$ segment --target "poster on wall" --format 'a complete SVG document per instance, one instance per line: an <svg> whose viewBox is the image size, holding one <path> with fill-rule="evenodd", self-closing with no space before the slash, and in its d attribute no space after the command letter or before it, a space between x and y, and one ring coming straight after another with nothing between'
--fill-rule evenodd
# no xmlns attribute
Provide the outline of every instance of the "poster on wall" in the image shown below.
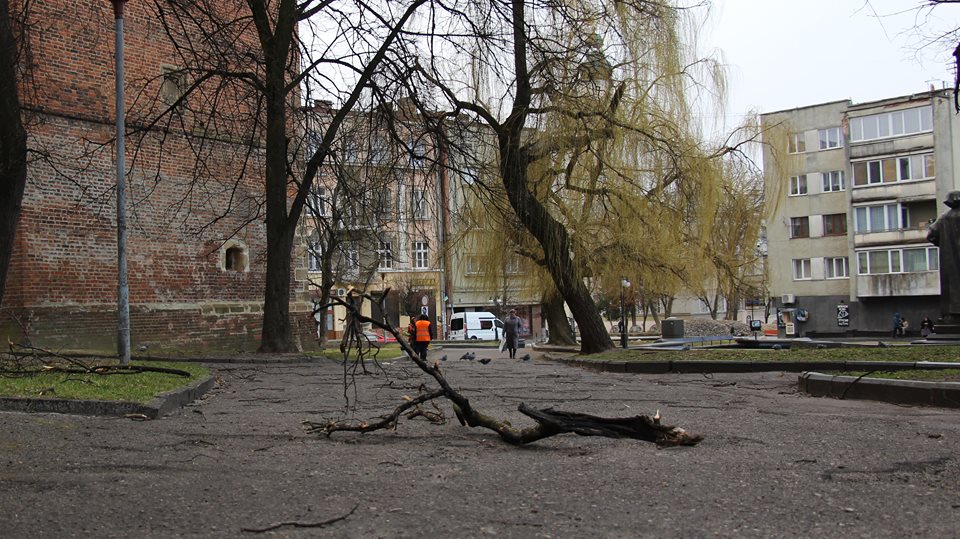
<svg viewBox="0 0 960 539"><path fill-rule="evenodd" d="M837 323L839 327L848 327L850 322L849 317L850 317L848 304L837 304Z"/></svg>

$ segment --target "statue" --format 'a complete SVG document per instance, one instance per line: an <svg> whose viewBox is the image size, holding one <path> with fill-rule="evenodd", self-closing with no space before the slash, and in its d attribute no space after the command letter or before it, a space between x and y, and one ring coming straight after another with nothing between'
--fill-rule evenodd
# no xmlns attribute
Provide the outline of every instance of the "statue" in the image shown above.
<svg viewBox="0 0 960 539"><path fill-rule="evenodd" d="M951 191L944 202L950 209L936 220L929 228L927 240L939 247L939 260L941 324L950 325L960 325L960 191Z"/></svg>

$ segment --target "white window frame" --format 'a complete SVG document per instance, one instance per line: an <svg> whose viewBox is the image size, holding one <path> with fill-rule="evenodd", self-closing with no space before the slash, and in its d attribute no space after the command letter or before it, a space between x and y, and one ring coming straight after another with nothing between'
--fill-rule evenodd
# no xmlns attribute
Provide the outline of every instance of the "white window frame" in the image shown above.
<svg viewBox="0 0 960 539"><path fill-rule="evenodd" d="M902 247L883 249L868 249L856 251L858 262L858 275L880 275L914 273L919 273L939 270L939 255L938 248L934 246L926 247L926 269L909 272L904 270L904 260L903 251L917 249L917 246L910 246L906 247ZM888 271L877 272L871 271L870 264L871 254L877 253L886 253L887 267Z"/></svg>
<svg viewBox="0 0 960 539"><path fill-rule="evenodd" d="M793 280L812 280L812 262L810 258L803 258L801 259L792 259L792 264Z"/></svg>
<svg viewBox="0 0 960 539"><path fill-rule="evenodd" d="M881 204L864 205L854 207L854 231L858 234L877 233L882 232L903 230L905 220L909 220L908 208L898 203ZM873 221L874 208L883 208L883 222L878 228ZM862 212L866 228L861 230L860 223L861 221L860 216ZM894 216L895 222L892 222L891 216Z"/></svg>
<svg viewBox="0 0 960 539"><path fill-rule="evenodd" d="M839 170L822 173L822 192L841 192L845 190L845 182L844 171Z"/></svg>
<svg viewBox="0 0 960 539"><path fill-rule="evenodd" d="M808 190L807 176L805 173L800 175L790 177L790 196L803 196L808 194L809 188Z"/></svg>
<svg viewBox="0 0 960 539"><path fill-rule="evenodd" d="M411 195L412 211L413 218L419 220L424 220L428 219L428 215L426 199L426 190L418 187L413 187Z"/></svg>
<svg viewBox="0 0 960 539"><path fill-rule="evenodd" d="M380 241L378 251L377 249L378 259L378 269L393 269L393 264L394 260L392 250L392 246L391 242L385 241Z"/></svg>
<svg viewBox="0 0 960 539"><path fill-rule="evenodd" d="M789 154L806 153L805 142L805 134L801 132L799 133L792 133L788 135L788 144L787 153Z"/></svg>
<svg viewBox="0 0 960 539"><path fill-rule="evenodd" d="M825 150L834 149L842 147L842 140L840 136L840 127L832 127L830 128L822 129L818 130L819 150Z"/></svg>
<svg viewBox="0 0 960 539"><path fill-rule="evenodd" d="M840 279L849 278L849 266L848 257L824 257L824 273L825 279Z"/></svg>
<svg viewBox="0 0 960 539"><path fill-rule="evenodd" d="M417 241L413 243L414 267L416 269L425 269L429 268L429 244L425 241Z"/></svg>
<svg viewBox="0 0 960 539"><path fill-rule="evenodd" d="M932 109L931 105L923 106L853 118L849 120L851 142L862 142L917 134L933 131ZM916 114L916 128L907 129L907 117ZM869 125L871 132L875 127L875 133L867 134L865 127Z"/></svg>

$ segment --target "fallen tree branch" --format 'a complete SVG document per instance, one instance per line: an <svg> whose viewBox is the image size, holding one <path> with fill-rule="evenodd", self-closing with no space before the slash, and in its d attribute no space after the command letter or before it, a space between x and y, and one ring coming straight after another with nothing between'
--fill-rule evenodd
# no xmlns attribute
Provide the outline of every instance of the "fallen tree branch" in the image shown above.
<svg viewBox="0 0 960 539"><path fill-rule="evenodd" d="M652 418L644 415L622 418L607 418L572 412L557 411L550 408L538 410L521 403L518 410L538 423L535 427L515 428L507 420L499 419L476 410L462 393L451 386L442 373L439 362L427 363L417 355L408 342L394 328L361 314L359 307L360 303L351 296L357 291L353 290L348 294L347 300L339 303L350 309L353 323L369 323L391 333L411 360L424 372L435 380L439 388L422 394L416 398L405 397L406 401L389 414L371 422L349 423L333 420L322 423L303 422L308 432L329 435L337 431L366 432L382 429L395 429L400 415L424 402L443 397L450 401L461 425L486 428L495 432L507 443L518 446L559 434L574 433L583 436L600 436L614 438L628 438L652 442L660 446L693 446L703 440L702 436L689 433L680 427L661 425L659 412ZM357 294L361 298L374 299L368 294Z"/></svg>

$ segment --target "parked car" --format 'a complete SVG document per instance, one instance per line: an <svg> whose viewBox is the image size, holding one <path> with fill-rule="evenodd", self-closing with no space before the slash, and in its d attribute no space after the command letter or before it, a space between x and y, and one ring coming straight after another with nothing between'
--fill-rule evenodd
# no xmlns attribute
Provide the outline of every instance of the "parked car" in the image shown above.
<svg viewBox="0 0 960 539"><path fill-rule="evenodd" d="M449 340L499 340L503 334L503 322L490 312L462 312L451 315Z"/></svg>

